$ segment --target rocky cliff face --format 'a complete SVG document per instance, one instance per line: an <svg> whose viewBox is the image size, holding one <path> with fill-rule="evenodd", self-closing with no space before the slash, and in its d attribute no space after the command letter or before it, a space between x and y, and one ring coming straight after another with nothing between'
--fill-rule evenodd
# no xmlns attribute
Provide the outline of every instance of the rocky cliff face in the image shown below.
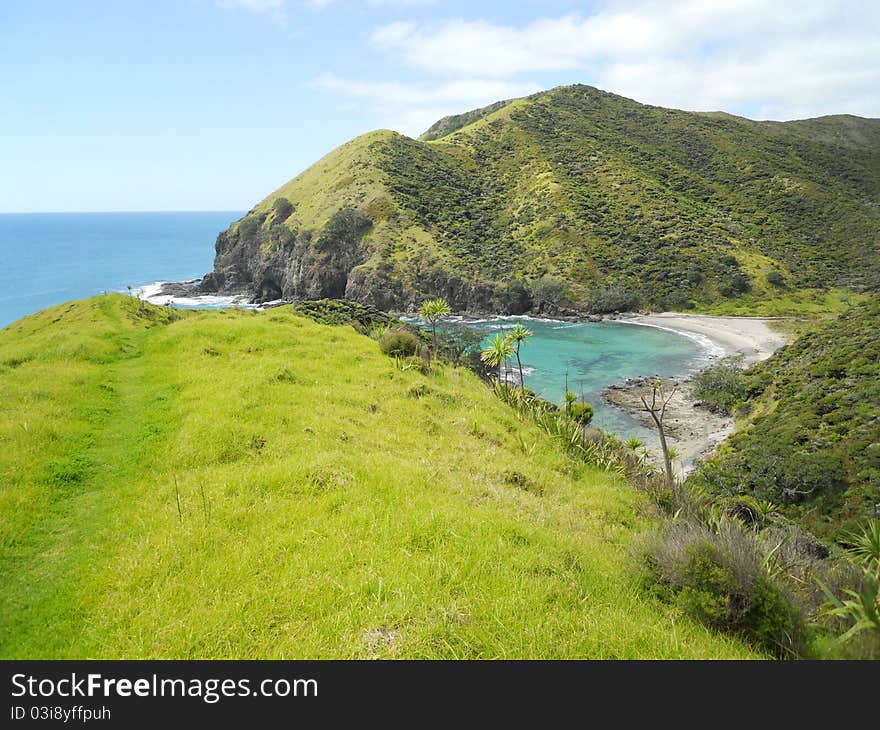
<svg viewBox="0 0 880 730"><path fill-rule="evenodd" d="M370 219L354 209L342 209L332 216L321 232L316 237L312 231L300 232L285 225L285 218L276 211L271 214L252 212L228 230L218 235L214 270L205 276L200 287L203 292L247 294L257 303L281 299L307 299L340 298L346 296L350 275L353 269L365 260L365 251L361 241L371 225Z"/></svg>
<svg viewBox="0 0 880 730"><path fill-rule="evenodd" d="M469 280L455 274L436 262L415 266L409 276L374 255L376 246L367 238L373 226L371 219L357 209L345 208L335 213L318 233L291 228L286 222L287 206L283 204L271 213L253 211L217 237L214 270L204 277L198 289L206 293L243 294L258 303L279 300L350 299L387 311L415 311L427 297L443 296L455 311L478 314L489 313L519 314L528 310L533 304L524 287Z"/></svg>

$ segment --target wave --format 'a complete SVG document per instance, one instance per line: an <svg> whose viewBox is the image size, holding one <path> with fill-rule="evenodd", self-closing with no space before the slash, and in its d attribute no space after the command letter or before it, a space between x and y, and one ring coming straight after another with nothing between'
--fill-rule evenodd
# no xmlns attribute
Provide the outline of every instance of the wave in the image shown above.
<svg viewBox="0 0 880 730"><path fill-rule="evenodd" d="M247 297L240 295L214 295L174 296L161 293L163 286L168 282L155 282L134 289L133 293L152 304L162 306L178 306L186 308L208 308L212 309L227 308L261 309L261 305L249 303ZM126 289L120 293L127 293Z"/></svg>

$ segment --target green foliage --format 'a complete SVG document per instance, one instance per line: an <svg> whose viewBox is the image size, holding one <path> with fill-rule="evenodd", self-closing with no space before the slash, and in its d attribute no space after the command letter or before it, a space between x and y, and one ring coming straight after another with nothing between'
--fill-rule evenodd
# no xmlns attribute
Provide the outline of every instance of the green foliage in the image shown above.
<svg viewBox="0 0 880 730"><path fill-rule="evenodd" d="M729 495L748 494L774 502L788 516L821 536L834 537L853 521L872 517L880 500L880 423L876 415L880 398L880 299L872 297L816 330L808 332L764 362L746 371L728 399L729 388L721 389L724 404L734 401L741 391L752 410L749 422L728 440L724 449L692 476L691 481L717 493Z"/></svg>
<svg viewBox="0 0 880 730"><path fill-rule="evenodd" d="M368 331L378 327L389 327L400 326L400 322L396 318L381 311L373 306L349 300L332 299L303 300L294 305L297 312L321 324L334 325L348 324L357 325L364 331Z"/></svg>
<svg viewBox="0 0 880 730"><path fill-rule="evenodd" d="M688 614L716 628L749 637L760 646L781 656L799 656L803 651L807 641L806 623L799 608L772 573L767 571L767 562L756 534L742 529L737 523L723 521L714 529L693 522L673 521L648 539L645 548L645 556L650 582L657 586L661 595L665 592Z"/></svg>
<svg viewBox="0 0 880 730"><path fill-rule="evenodd" d="M566 306L568 302L565 292L566 286L564 280L558 277L550 275L545 275L531 283L531 296L534 306L539 310L548 310L552 311Z"/></svg>
<svg viewBox="0 0 880 730"><path fill-rule="evenodd" d="M779 287L784 286L785 282L784 276L777 270L770 270L766 275L766 280L768 284Z"/></svg>
<svg viewBox="0 0 880 730"><path fill-rule="evenodd" d="M289 200L283 197L275 198L273 205L274 217L274 221L278 223L282 223L287 220L294 211L294 206Z"/></svg>
<svg viewBox="0 0 880 730"><path fill-rule="evenodd" d="M633 311L638 309L640 302L638 295L634 292L619 284L612 284L591 294L587 306L590 311L596 313L607 313Z"/></svg>
<svg viewBox="0 0 880 730"><path fill-rule="evenodd" d="M846 628L838 639L845 644L858 635L864 646L863 653L868 658L880 658L880 521L871 518L860 529L851 531L844 536L847 557L862 570L860 584L856 589L848 588L842 590L839 597L826 585L820 581L820 586L829 600L826 609L828 615L843 621Z"/></svg>
<svg viewBox="0 0 880 730"><path fill-rule="evenodd" d="M434 326L438 320L450 314L450 308L447 302L443 298L438 298L425 301L420 308L419 312L420 316L430 324Z"/></svg>
<svg viewBox="0 0 880 730"><path fill-rule="evenodd" d="M574 402L569 407L569 414L572 419L582 426L588 425L591 421L594 414L593 406L589 403L583 402Z"/></svg>
<svg viewBox="0 0 880 730"><path fill-rule="evenodd" d="M852 530L844 534L841 540L844 544L849 555L853 561L869 572L876 573L880 578L880 520L871 518L859 529Z"/></svg>
<svg viewBox="0 0 880 730"><path fill-rule="evenodd" d="M390 331L380 337L379 342L380 349L387 355L398 357L408 357L416 355L419 351L420 347L420 340L415 334L408 330L402 329Z"/></svg>
<svg viewBox="0 0 880 730"><path fill-rule="evenodd" d="M746 394L746 384L742 368L742 356L725 358L706 368L692 377L693 395L705 406L713 411L729 415L734 407Z"/></svg>

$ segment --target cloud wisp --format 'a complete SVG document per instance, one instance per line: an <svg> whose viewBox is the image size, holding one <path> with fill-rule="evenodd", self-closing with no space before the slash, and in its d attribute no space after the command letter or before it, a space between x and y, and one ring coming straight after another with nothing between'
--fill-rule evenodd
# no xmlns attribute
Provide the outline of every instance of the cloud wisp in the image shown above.
<svg viewBox="0 0 880 730"><path fill-rule="evenodd" d="M722 110L786 119L840 112L880 117L880 46L876 30L880 25L880 4L829 0L781 0L771 3L760 0L673 0L663 1L608 2L589 15L573 13L553 18L538 18L520 25L505 25L478 19L451 19L434 24L403 20L377 27L370 35L370 46L397 62L442 84L475 77L517 84L562 73L579 75L582 81L648 103L697 110Z"/></svg>

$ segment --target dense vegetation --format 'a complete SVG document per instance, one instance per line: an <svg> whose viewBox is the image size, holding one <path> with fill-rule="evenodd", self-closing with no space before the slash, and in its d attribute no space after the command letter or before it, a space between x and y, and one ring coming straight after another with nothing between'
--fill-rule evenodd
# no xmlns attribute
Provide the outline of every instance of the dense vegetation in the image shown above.
<svg viewBox="0 0 880 730"><path fill-rule="evenodd" d="M703 378L715 385L718 402L736 411L742 421L740 428L726 443L719 455L707 462L693 480L725 495L749 495L776 503L783 512L822 536L834 537L880 510L880 309L880 298L873 297L814 331L804 335L766 361L737 376L735 368L704 374Z"/></svg>
<svg viewBox="0 0 880 730"><path fill-rule="evenodd" d="M265 272L286 297L344 296L388 309L415 310L426 297L444 296L456 310L503 312L584 310L602 312L641 307L768 313L805 310L838 297L841 290L876 290L880 282L880 121L841 116L786 123L756 122L723 114L698 114L647 106L585 86L570 86L440 120L419 142L391 132L373 132L342 146L259 204L255 210L221 237L212 286L245 287L259 294ZM306 246L284 246L284 235L317 239L334 213L356 210L370 221L325 249L321 260ZM336 275L327 285L312 274L317 266L331 267ZM280 224L274 206L283 197L294 210ZM290 234L269 236L272 225L288 228ZM255 224L269 243L251 231Z"/></svg>
<svg viewBox="0 0 880 730"><path fill-rule="evenodd" d="M427 370L382 354L376 341L347 325L321 325L310 318L361 322L359 312L322 302L305 317L288 305L263 312L173 310L114 295L61 305L18 321L0 332L0 656L4 658L482 657L707 658L759 656L741 640L723 636L641 591L628 556L634 535L650 524L643 500L617 473L571 457L558 419L548 419L545 428L506 405L470 372L435 361Z"/></svg>

